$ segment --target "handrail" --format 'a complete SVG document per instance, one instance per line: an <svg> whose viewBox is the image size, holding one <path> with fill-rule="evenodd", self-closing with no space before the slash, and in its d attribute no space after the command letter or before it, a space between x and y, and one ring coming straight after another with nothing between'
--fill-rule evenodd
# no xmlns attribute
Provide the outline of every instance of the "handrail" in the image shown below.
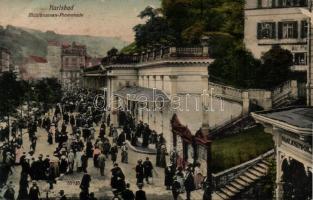
<svg viewBox="0 0 313 200"><path fill-rule="evenodd" d="M253 159L241 164L223 171L215 174L212 174L213 179L213 183L215 187L216 188L220 188L227 184L229 182L233 180L241 175L253 166L254 166L265 158L266 158L274 154L274 149L271 149L265 153ZM220 180L225 179L222 181Z"/></svg>

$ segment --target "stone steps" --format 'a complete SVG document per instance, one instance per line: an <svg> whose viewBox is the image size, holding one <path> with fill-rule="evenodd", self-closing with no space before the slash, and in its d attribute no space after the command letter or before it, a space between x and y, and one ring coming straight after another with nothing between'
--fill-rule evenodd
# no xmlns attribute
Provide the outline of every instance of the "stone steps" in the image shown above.
<svg viewBox="0 0 313 200"><path fill-rule="evenodd" d="M239 176L233 180L223 187L217 190L212 193L212 200L227 200L231 199L244 190L256 181L267 174L268 169L270 164L267 160L263 160L251 167ZM194 200L202 200L204 191L200 189L200 190L193 191L191 194L191 199ZM179 199L182 200L186 199L186 194L184 193L179 195Z"/></svg>
<svg viewBox="0 0 313 200"><path fill-rule="evenodd" d="M262 161L252 167L223 187L213 193L212 199L215 200L228 200L233 198L234 197L246 188L262 177L266 175L270 164L268 161L262 160Z"/></svg>

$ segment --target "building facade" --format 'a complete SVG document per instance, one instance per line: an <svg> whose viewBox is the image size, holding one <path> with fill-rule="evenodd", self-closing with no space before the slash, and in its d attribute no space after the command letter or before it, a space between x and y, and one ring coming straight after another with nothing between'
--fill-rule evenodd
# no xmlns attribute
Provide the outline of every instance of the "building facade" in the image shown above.
<svg viewBox="0 0 313 200"><path fill-rule="evenodd" d="M49 78L54 77L54 72L53 68L49 65L46 59L46 58L41 57L32 55L27 58L25 63L23 66L23 75L22 75L24 80L36 80L45 78Z"/></svg>
<svg viewBox="0 0 313 200"><path fill-rule="evenodd" d="M87 50L85 45L79 45L74 42L70 45L63 44L61 48L61 65L60 76L60 80L63 86L67 88L74 88L79 86L81 84L79 83L80 77L81 69L85 68L86 64Z"/></svg>
<svg viewBox="0 0 313 200"><path fill-rule="evenodd" d="M313 170L312 155L312 131L313 109L309 107L305 108L287 108L278 110L268 111L257 113L252 113L252 115L256 121L263 124L268 132L273 135L273 139L275 143L276 157L276 190L275 195L277 200L288 199L312 199L312 174Z"/></svg>
<svg viewBox="0 0 313 200"><path fill-rule="evenodd" d="M47 59L48 65L52 68L53 72L53 76L59 78L60 74L61 66L62 66L61 57L61 43L56 41L50 41L48 42L47 51Z"/></svg>
<svg viewBox="0 0 313 200"><path fill-rule="evenodd" d="M6 72L10 70L11 58L11 54L9 50L5 48L0 47L0 73L2 72Z"/></svg>
<svg viewBox="0 0 313 200"><path fill-rule="evenodd" d="M253 53L255 57L259 58L273 46L271 45L279 45L283 48L291 51L293 55L294 66L292 66L292 70L305 72L307 70L309 59L308 37L309 33L309 22L310 18L302 13L300 8L308 9L311 5L311 0L248 0L245 5L245 18L244 41L247 48L249 50Z"/></svg>
<svg viewBox="0 0 313 200"><path fill-rule="evenodd" d="M141 121L149 126L150 129L163 134L168 152L174 149L175 144L177 144L176 149L181 158L187 158L186 162L192 163L196 160L204 164L200 166L206 167L206 160L205 156L194 157L193 150L190 145L187 154L180 142L175 142L173 130L173 119L180 122L190 134L195 136L199 132L200 128L207 130L209 126L211 127L225 123L231 116L235 118L242 114L242 105L236 102L227 102L213 96L209 88L208 77L208 66L214 61L208 54L208 47L185 48L179 47L166 47L147 51L137 55L120 55L107 57L102 60L102 65L85 70L82 78L86 88L104 88L107 106L113 125L123 127L123 117L125 113L130 114L137 123Z"/></svg>

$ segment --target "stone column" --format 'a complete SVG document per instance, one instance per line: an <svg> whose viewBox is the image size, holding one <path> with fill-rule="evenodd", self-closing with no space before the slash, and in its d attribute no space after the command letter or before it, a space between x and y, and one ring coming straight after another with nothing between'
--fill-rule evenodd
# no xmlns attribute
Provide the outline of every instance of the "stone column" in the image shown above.
<svg viewBox="0 0 313 200"><path fill-rule="evenodd" d="M112 97L112 103L113 105L111 107L111 122L115 128L116 127L118 126L118 97L114 97L116 96Z"/></svg>
<svg viewBox="0 0 313 200"><path fill-rule="evenodd" d="M169 56L170 54L169 58L170 57L174 56L175 58L176 54L176 47L170 47L170 51Z"/></svg>
<svg viewBox="0 0 313 200"><path fill-rule="evenodd" d="M209 56L209 48L206 46L204 46L203 49L203 56L205 57Z"/></svg>
<svg viewBox="0 0 313 200"><path fill-rule="evenodd" d="M293 98L298 99L298 90L297 81L295 80L291 80L291 94Z"/></svg>
<svg viewBox="0 0 313 200"><path fill-rule="evenodd" d="M282 163L281 156L282 156L280 151L279 148L281 144L281 133L279 133L279 129L277 127L273 126L272 132L273 134L273 138L275 143L276 159L276 191L275 189L276 195L276 200L282 200L283 195L282 178Z"/></svg>
<svg viewBox="0 0 313 200"><path fill-rule="evenodd" d="M171 95L173 95L177 94L177 78L179 77L173 75L169 76L169 77L171 81Z"/></svg>
<svg viewBox="0 0 313 200"><path fill-rule="evenodd" d="M263 106L264 110L268 110L272 109L272 95L271 91L268 91L264 92Z"/></svg>
<svg viewBox="0 0 313 200"><path fill-rule="evenodd" d="M208 135L209 133L209 122L210 116L209 112L210 112L214 110L213 103L214 94L214 90L211 91L211 88L209 88L208 77L207 75L203 75L201 78L202 82L202 89L201 94L207 93L205 94L208 94L203 97L206 99L201 99L202 103L201 110L202 108L202 127L201 127L203 135Z"/></svg>
<svg viewBox="0 0 313 200"><path fill-rule="evenodd" d="M249 114L249 108L250 110L249 105L250 107L249 93L247 91L243 91L245 92L242 92L242 102L243 100L242 107L242 114L245 115Z"/></svg>
<svg viewBox="0 0 313 200"><path fill-rule="evenodd" d="M308 32L309 30L308 37L309 35L308 42L308 57L307 55L308 62L307 79L307 105L309 106L313 106L313 76L312 63L313 57L312 52L313 46L313 28L311 19L309 19L309 23L308 24L309 28Z"/></svg>

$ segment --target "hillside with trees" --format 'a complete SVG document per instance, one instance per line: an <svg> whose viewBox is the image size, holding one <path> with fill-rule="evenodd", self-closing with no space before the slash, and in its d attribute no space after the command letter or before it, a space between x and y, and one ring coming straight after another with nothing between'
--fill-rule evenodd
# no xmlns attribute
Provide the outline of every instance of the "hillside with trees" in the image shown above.
<svg viewBox="0 0 313 200"><path fill-rule="evenodd" d="M124 41L119 38L107 37L101 37L82 35L64 35L56 33L52 31L48 31L44 32L37 30L19 27L12 26L8 25L7 27L0 26L0 46L7 48L12 52L13 60L15 64L20 64L23 60L24 57L28 57L30 55L35 55L45 57L47 54L47 49L48 41L53 40L70 43L75 41L75 42L86 45L88 50L88 54L93 57L101 57L113 46L119 49L123 47L129 43Z"/></svg>

